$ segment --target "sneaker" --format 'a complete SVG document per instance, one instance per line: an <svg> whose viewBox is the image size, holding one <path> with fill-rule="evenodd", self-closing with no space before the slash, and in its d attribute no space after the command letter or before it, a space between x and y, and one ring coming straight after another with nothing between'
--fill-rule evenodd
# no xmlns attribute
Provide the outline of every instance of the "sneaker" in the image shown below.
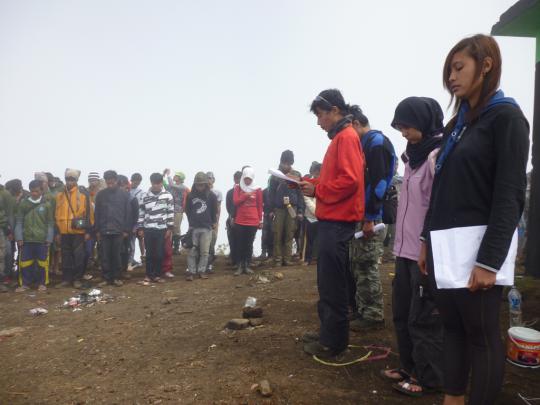
<svg viewBox="0 0 540 405"><path fill-rule="evenodd" d="M155 277L153 281L157 283L163 283L166 281L163 278L159 277Z"/></svg>
<svg viewBox="0 0 540 405"><path fill-rule="evenodd" d="M244 273L247 274L254 274L254 271L248 267L247 266L244 270Z"/></svg>
<svg viewBox="0 0 540 405"><path fill-rule="evenodd" d="M43 292L47 291L47 287L44 285L39 285L37 289L38 291Z"/></svg>
<svg viewBox="0 0 540 405"><path fill-rule="evenodd" d="M9 288L3 284L0 284L0 293L5 293L9 292Z"/></svg>
<svg viewBox="0 0 540 405"><path fill-rule="evenodd" d="M124 284L121 280L117 279L115 280L114 280L112 284L117 287L120 287L124 285Z"/></svg>
<svg viewBox="0 0 540 405"><path fill-rule="evenodd" d="M186 281L193 281L193 276L190 274L189 273L186 277Z"/></svg>
<svg viewBox="0 0 540 405"><path fill-rule="evenodd" d="M66 288L71 286L71 283L67 281L62 281L61 283L56 285L55 288Z"/></svg>
<svg viewBox="0 0 540 405"><path fill-rule="evenodd" d="M358 332L365 331L371 329L377 329L384 328L385 324L384 320L371 320L362 318L358 318L349 322L349 329L353 331Z"/></svg>
<svg viewBox="0 0 540 405"><path fill-rule="evenodd" d="M200 273L199 276L201 279L207 279L209 278L207 274L205 273Z"/></svg>
<svg viewBox="0 0 540 405"><path fill-rule="evenodd" d="M134 269L135 268L133 264L131 263L129 263L127 267L127 271L130 272L132 272Z"/></svg>
<svg viewBox="0 0 540 405"><path fill-rule="evenodd" d="M173 278L176 276L171 272L165 272L164 275L164 277L169 278Z"/></svg>
<svg viewBox="0 0 540 405"><path fill-rule="evenodd" d="M81 281L77 280L73 282L73 287L77 289L79 289L83 286L82 285Z"/></svg>
<svg viewBox="0 0 540 405"><path fill-rule="evenodd" d="M302 336L302 340L304 343L317 342L318 342L320 337L319 333L315 332L307 332Z"/></svg>
<svg viewBox="0 0 540 405"><path fill-rule="evenodd" d="M237 270L232 274L235 276L240 276L243 272L242 266L239 265L237 268Z"/></svg>
<svg viewBox="0 0 540 405"><path fill-rule="evenodd" d="M209 274L213 274L214 273L213 266L212 264L209 264L207 269L207 273Z"/></svg>
<svg viewBox="0 0 540 405"><path fill-rule="evenodd" d="M125 273L124 272L121 276L122 279L127 280L129 280L133 277L129 274Z"/></svg>
<svg viewBox="0 0 540 405"><path fill-rule="evenodd" d="M85 274L84 276L83 274L83 279L88 281L92 279L94 277L90 274Z"/></svg>
<svg viewBox="0 0 540 405"><path fill-rule="evenodd" d="M24 286L17 287L15 290L16 293L19 293L27 291L29 288L29 287L22 285Z"/></svg>
<svg viewBox="0 0 540 405"><path fill-rule="evenodd" d="M338 360L347 352L347 348L341 352L337 353L330 348L323 345L317 341L312 341L304 344L303 348L304 352L313 356L317 356L319 358L323 360Z"/></svg>

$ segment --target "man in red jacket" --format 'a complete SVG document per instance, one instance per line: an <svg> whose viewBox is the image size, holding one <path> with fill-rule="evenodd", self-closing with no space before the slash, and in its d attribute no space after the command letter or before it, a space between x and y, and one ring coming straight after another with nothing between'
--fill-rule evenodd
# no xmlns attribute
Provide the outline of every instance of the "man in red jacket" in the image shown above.
<svg viewBox="0 0 540 405"><path fill-rule="evenodd" d="M318 311L320 322L320 333L307 333L304 337L304 351L309 354L329 358L337 356L347 350L349 334L348 307L351 276L349 269L349 260L348 243L353 237L356 224L364 217L364 160L358 136L351 125L351 120L348 114L349 106L345 102L339 90L329 89L321 92L311 104L311 110L317 117L317 124L327 132L331 141L323 161L320 177L314 181L302 181L300 185L305 196L316 196L316 215L319 221L319 255L317 265L317 281L319 294Z"/></svg>

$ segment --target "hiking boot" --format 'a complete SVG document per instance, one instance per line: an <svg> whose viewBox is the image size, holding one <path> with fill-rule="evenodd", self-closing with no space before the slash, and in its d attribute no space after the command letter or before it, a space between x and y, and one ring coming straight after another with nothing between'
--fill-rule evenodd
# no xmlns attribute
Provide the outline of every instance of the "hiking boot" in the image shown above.
<svg viewBox="0 0 540 405"><path fill-rule="evenodd" d="M79 289L83 286L82 285L81 281L77 280L73 282L73 287L77 289Z"/></svg>
<svg viewBox="0 0 540 405"><path fill-rule="evenodd" d="M359 332L371 329L377 329L384 328L385 324L384 320L371 320L362 318L358 318L353 320L349 323L349 329L356 332Z"/></svg>
<svg viewBox="0 0 540 405"><path fill-rule="evenodd" d="M56 285L55 288L66 288L71 286L71 283L67 281L62 281L61 283Z"/></svg>
<svg viewBox="0 0 540 405"><path fill-rule="evenodd" d="M239 276L243 273L243 269L241 265L240 264L237 268L237 270L232 274L235 276Z"/></svg>
<svg viewBox="0 0 540 405"><path fill-rule="evenodd" d="M120 287L124 285L124 284L121 280L117 279L115 280L114 280L112 284L117 287Z"/></svg>
<svg viewBox="0 0 540 405"><path fill-rule="evenodd" d="M349 351L346 349L338 353L330 348L323 345L317 341L305 343L303 347L304 352L313 356L317 356L320 360L327 360L338 361Z"/></svg>
<svg viewBox="0 0 540 405"><path fill-rule="evenodd" d="M318 342L320 337L319 333L315 332L307 332L302 336L302 340L304 343L317 342Z"/></svg>

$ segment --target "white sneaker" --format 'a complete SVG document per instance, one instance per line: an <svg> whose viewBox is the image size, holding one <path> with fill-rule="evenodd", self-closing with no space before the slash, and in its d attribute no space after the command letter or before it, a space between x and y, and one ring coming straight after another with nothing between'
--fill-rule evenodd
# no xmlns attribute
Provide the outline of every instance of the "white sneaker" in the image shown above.
<svg viewBox="0 0 540 405"><path fill-rule="evenodd" d="M84 276L83 274L83 279L88 281L89 280L90 280L94 277L90 274L85 274Z"/></svg>
<svg viewBox="0 0 540 405"><path fill-rule="evenodd" d="M165 272L164 275L164 277L169 278L173 278L176 276L171 272Z"/></svg>
<svg viewBox="0 0 540 405"><path fill-rule="evenodd" d="M128 263L127 270L129 272L133 271L135 267L130 263L129 265Z"/></svg>

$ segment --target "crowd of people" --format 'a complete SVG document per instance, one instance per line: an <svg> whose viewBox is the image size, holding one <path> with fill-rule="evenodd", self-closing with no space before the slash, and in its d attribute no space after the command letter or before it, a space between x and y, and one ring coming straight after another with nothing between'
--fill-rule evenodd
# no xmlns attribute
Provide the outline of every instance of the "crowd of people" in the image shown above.
<svg viewBox="0 0 540 405"><path fill-rule="evenodd" d="M339 359L348 353L349 331L363 331L385 327L382 287L379 270L385 244L391 237L396 266L392 291L392 314L401 366L380 373L399 392L414 397L444 389L446 405L463 404L471 370L469 401L474 404L492 404L503 384L504 352L499 332L499 311L503 286L496 283L497 273L504 262L524 208L529 126L517 103L499 89L502 62L498 45L491 36L477 35L460 41L447 55L442 80L454 103L454 113L445 127L443 111L437 101L428 97L407 97L398 104L391 124L407 141L406 150L399 159L389 138L373 127L360 106L347 104L338 89L323 90L312 102L310 109L330 140L323 162L313 162L306 176L294 169L294 152L285 149L277 167L283 176L271 176L264 188L256 185L254 169L247 165L233 175L234 186L225 195L227 235L234 275L252 274L253 245L257 231L262 229L261 258L274 267L317 264L319 331L304 334L304 352L322 359ZM0 270L9 278L12 268L18 268L18 292L34 286L44 291L49 280L49 269L62 272L62 286L84 287L86 269L90 261L99 261L104 285L121 286L129 271L142 264L134 259L137 242L147 269L143 284L158 283L172 276L172 255L188 250L186 280L205 279L212 273L223 194L214 188L214 173L197 172L191 189L184 184L185 174L168 170L150 175L150 190L141 190L142 175L135 173L129 179L110 169L103 174L89 173L89 187L79 186L80 170L66 169L63 183L49 173L36 173L27 193L19 180L9 180L0 191L0 257ZM481 242L466 288L441 288L431 242L433 232L476 227L486 227ZM184 213L189 223L188 233L181 235L181 225ZM404 177L397 176L398 160L404 164Z"/></svg>

